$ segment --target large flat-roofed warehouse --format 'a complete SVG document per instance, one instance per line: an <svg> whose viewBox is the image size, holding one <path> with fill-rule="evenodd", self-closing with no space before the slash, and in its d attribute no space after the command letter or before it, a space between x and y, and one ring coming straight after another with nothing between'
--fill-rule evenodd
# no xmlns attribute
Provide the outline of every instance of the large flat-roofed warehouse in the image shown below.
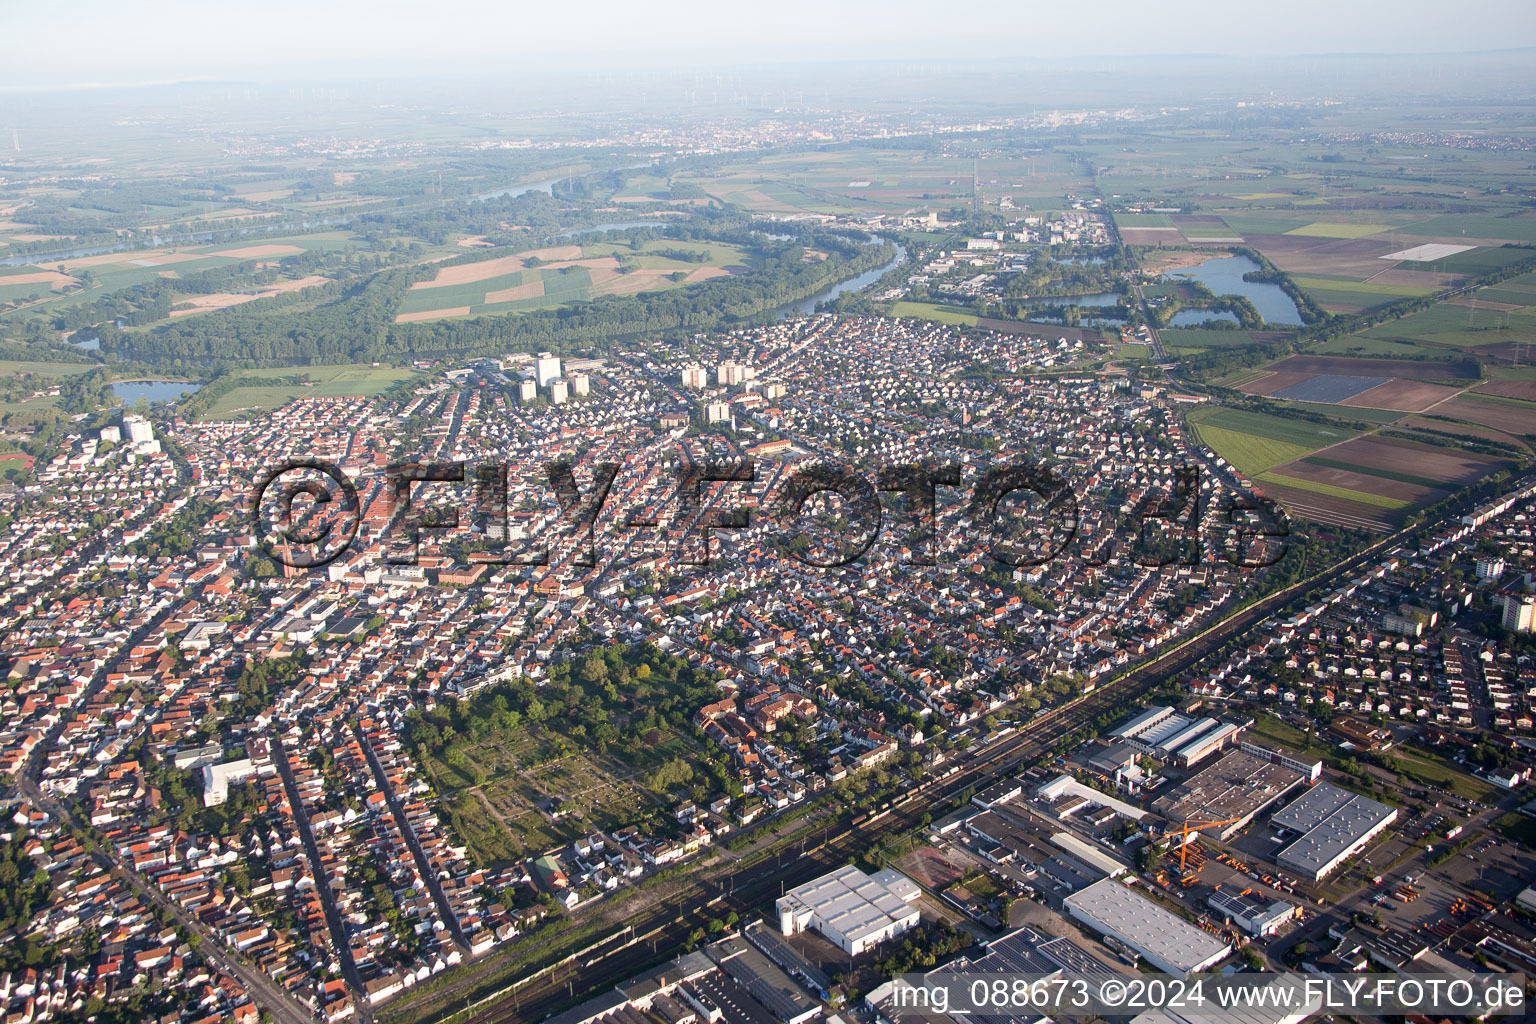
<svg viewBox="0 0 1536 1024"><path fill-rule="evenodd" d="M854 957L884 940L904 934L918 924L919 912L893 891L852 866L844 867L791 890L776 903L782 934L793 935L810 927Z"/></svg>
<svg viewBox="0 0 1536 1024"><path fill-rule="evenodd" d="M1170 707L1154 707L1123 724L1112 732L1113 737L1147 753L1168 758L1183 766L1193 765L1222 749L1236 745L1244 726L1207 717L1196 719L1177 713Z"/></svg>
<svg viewBox="0 0 1536 1024"><path fill-rule="evenodd" d="M1396 809L1323 781L1271 817L1271 824L1299 834L1299 838L1282 848L1276 859L1278 864L1314 881L1322 879L1363 848L1398 817Z"/></svg>
<svg viewBox="0 0 1536 1024"><path fill-rule="evenodd" d="M1153 802L1153 809L1176 825L1189 821L1232 821L1225 826L1210 826L1202 829L1225 840L1247 825L1253 817L1302 784L1304 775L1294 769L1242 751L1231 751Z"/></svg>
<svg viewBox="0 0 1536 1024"><path fill-rule="evenodd" d="M1066 898L1064 904L1072 916L1097 931L1126 945L1159 970L1184 977L1212 966L1227 956L1231 949L1229 945L1156 904L1132 889L1114 880L1105 879Z"/></svg>

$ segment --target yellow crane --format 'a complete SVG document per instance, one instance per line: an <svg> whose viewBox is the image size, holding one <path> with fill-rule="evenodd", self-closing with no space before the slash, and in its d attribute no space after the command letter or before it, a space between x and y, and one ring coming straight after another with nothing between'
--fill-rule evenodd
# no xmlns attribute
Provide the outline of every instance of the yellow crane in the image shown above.
<svg viewBox="0 0 1536 1024"><path fill-rule="evenodd" d="M1241 818L1232 818L1217 820L1186 820L1181 827L1181 833L1182 841L1180 849L1180 872L1181 876L1185 873L1186 859L1190 833L1208 827L1217 827L1236 823L1242 820Z"/></svg>

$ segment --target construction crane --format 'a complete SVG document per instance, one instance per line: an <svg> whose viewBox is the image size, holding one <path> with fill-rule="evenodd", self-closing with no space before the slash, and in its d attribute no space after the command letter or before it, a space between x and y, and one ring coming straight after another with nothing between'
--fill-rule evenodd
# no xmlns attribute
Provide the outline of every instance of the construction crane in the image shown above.
<svg viewBox="0 0 1536 1024"><path fill-rule="evenodd" d="M1190 832L1209 827L1216 827L1237 823L1243 820L1242 818L1231 818L1218 820L1186 820L1181 827L1182 842L1180 849L1180 874L1184 875Z"/></svg>

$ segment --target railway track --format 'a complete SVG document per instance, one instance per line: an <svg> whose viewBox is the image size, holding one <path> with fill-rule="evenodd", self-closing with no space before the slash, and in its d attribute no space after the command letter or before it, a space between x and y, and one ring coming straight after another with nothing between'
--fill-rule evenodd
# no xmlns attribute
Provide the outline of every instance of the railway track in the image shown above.
<svg viewBox="0 0 1536 1024"><path fill-rule="evenodd" d="M846 815L815 847L803 847L785 863L793 844L782 850L772 868L763 862L703 883L690 902L661 904L630 923L631 935L641 938L591 959L569 963L521 986L514 984L506 996L475 1011L464 1024L528 1024L633 976L647 964L678 951L694 928L731 909L746 917L783 892L827 872L890 837L913 832L925 811L947 804L965 791L1011 774L1104 713L1125 707L1172 676L1189 668L1266 617L1320 587L1328 587L1424 526L1402 528L1330 568L1232 613L1124 675L1067 704L1036 717L1014 734L978 752L957 771L917 786L900 799L860 815ZM649 950L634 948L650 937Z"/></svg>

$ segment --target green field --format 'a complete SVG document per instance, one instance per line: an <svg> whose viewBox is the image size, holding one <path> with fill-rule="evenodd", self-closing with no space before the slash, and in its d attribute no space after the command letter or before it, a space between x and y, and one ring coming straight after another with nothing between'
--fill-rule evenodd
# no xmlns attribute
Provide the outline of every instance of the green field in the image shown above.
<svg viewBox="0 0 1536 1024"><path fill-rule="evenodd" d="M34 374L42 376L56 376L73 375L88 372L102 365L97 363L70 363L11 361L0 361L0 376L9 376L23 374Z"/></svg>
<svg viewBox="0 0 1536 1024"><path fill-rule="evenodd" d="M414 371L384 367L350 365L330 367L325 366L242 371L240 385L220 397L201 418L208 421L228 418L238 413L263 412L278 408L298 397L341 397L374 395L413 375ZM315 378L312 384L260 383L265 380L302 374Z"/></svg>
<svg viewBox="0 0 1536 1024"><path fill-rule="evenodd" d="M427 288L412 288L396 313L407 315L444 311L443 316L519 312L554 308L612 293L632 294L638 291L660 291L686 286L689 282L672 280L670 274L686 275L702 268L722 268L745 265L750 261L746 252L737 246L723 242L665 240L648 242L638 251L626 243L600 242L581 246L580 260L594 260L617 257L623 273L639 273L644 283L637 288L628 287L622 278L594 286L592 269L582 266L554 267L536 266L515 270L478 281ZM487 301L491 293L542 282L542 295L491 302ZM705 261L698 263L675 259L656 253L661 249L686 249L704 254ZM497 257L518 255L512 250L500 253ZM450 315L449 310L468 310Z"/></svg>
<svg viewBox="0 0 1536 1024"><path fill-rule="evenodd" d="M1386 284L1343 278L1315 276L1294 276L1293 282L1303 289L1325 291L1346 291L1385 297L1411 297L1431 294L1435 289L1429 286Z"/></svg>
<svg viewBox="0 0 1536 1024"><path fill-rule="evenodd" d="M1482 346L1518 340L1529 341L1536 333L1536 309L1530 308L1507 312L1478 309L1442 303L1403 318L1376 326L1362 333L1359 337L1424 343L1444 348L1475 349Z"/></svg>
<svg viewBox="0 0 1536 1024"><path fill-rule="evenodd" d="M1309 354L1410 359L1425 356L1435 359L1453 358L1455 352L1406 339L1392 339L1371 337L1368 333L1335 337L1320 344L1309 346L1306 350Z"/></svg>
<svg viewBox="0 0 1536 1024"><path fill-rule="evenodd" d="M916 318L954 325L969 326L976 326L978 318L975 314L955 306L922 302L898 301L891 305L889 313L893 317Z"/></svg>
<svg viewBox="0 0 1536 1024"><path fill-rule="evenodd" d="M1236 237L1237 233L1232 229L1224 224L1190 223L1177 224L1182 235L1188 240L1211 239L1222 239Z"/></svg>
<svg viewBox="0 0 1536 1024"><path fill-rule="evenodd" d="M1300 730L1268 714L1259 714L1255 721L1254 730L1257 734L1270 740L1287 749L1321 758L1335 754L1336 749L1316 741Z"/></svg>
<svg viewBox="0 0 1536 1024"><path fill-rule="evenodd" d="M1157 213L1143 214L1115 213L1114 219L1117 226L1123 228L1165 228L1174 226L1170 215Z"/></svg>
<svg viewBox="0 0 1536 1024"><path fill-rule="evenodd" d="M1403 500L1310 480L1302 479L1267 471L1257 474L1257 479L1278 485L1353 501L1393 510L1407 507L1410 503Z"/></svg>
<svg viewBox="0 0 1536 1024"><path fill-rule="evenodd" d="M1415 235L1498 240L1519 243L1536 243L1536 219L1527 214L1501 217L1454 214L1448 214L1402 226L1400 230Z"/></svg>
<svg viewBox="0 0 1536 1024"><path fill-rule="evenodd" d="M1318 221L1299 226L1283 232L1284 234L1341 239L1350 239L1364 237L1391 230L1391 225L1373 224L1358 224Z"/></svg>
<svg viewBox="0 0 1536 1024"><path fill-rule="evenodd" d="M1247 476L1252 477L1269 468L1292 461L1309 453L1314 449L1304 446L1289 444L1235 430L1230 430L1204 423L1195 425L1195 432L1201 441Z"/></svg>
<svg viewBox="0 0 1536 1024"><path fill-rule="evenodd" d="M1243 329L1227 330L1217 329L1213 330L1194 328L1163 328L1158 333L1166 346L1183 349L1228 348L1246 347L1254 343L1250 333Z"/></svg>
<svg viewBox="0 0 1536 1024"><path fill-rule="evenodd" d="M1476 290L1472 297L1479 300L1506 303L1518 305L1536 305L1536 271Z"/></svg>
<svg viewBox="0 0 1536 1024"><path fill-rule="evenodd" d="M1215 408L1195 411L1189 417L1200 440L1247 476L1254 477L1272 468L1308 455L1314 451L1357 435L1358 431L1242 410Z"/></svg>
<svg viewBox="0 0 1536 1024"><path fill-rule="evenodd" d="M1245 410L1218 408L1198 417L1202 426L1207 424L1224 429L1239 431L1290 444L1314 449L1334 444L1357 435L1358 431L1340 427Z"/></svg>
<svg viewBox="0 0 1536 1024"><path fill-rule="evenodd" d="M1466 798L1489 804L1497 802L1501 791L1491 783L1476 778L1447 764L1436 756L1405 745L1392 752L1390 756L1406 773L1421 782L1433 785Z"/></svg>

